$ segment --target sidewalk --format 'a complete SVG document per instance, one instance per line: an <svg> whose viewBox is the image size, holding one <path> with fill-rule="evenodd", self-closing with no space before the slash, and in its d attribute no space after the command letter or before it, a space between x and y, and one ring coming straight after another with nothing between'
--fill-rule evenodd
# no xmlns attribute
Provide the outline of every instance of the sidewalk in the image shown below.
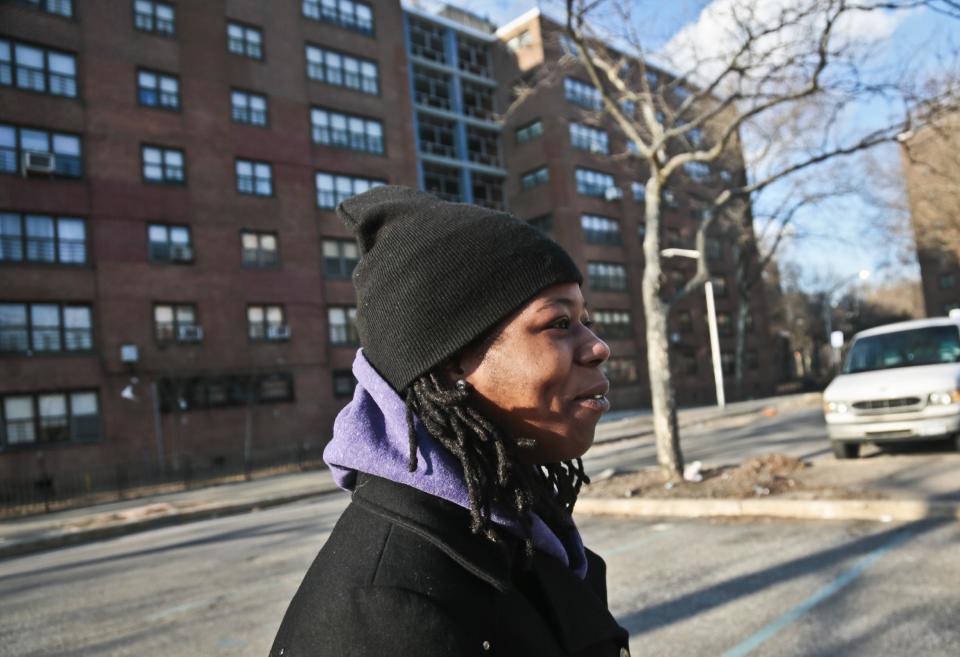
<svg viewBox="0 0 960 657"><path fill-rule="evenodd" d="M113 537L160 527L265 508L338 491L327 470L273 476L255 480L173 493L160 494L123 501L29 517L0 521L0 558ZM751 414L776 413L793 408L815 405L819 395L799 394L731 404L724 409L709 407L682 409L679 414L680 427ZM583 500L583 511L601 513L659 515L692 515L703 515L703 500L691 500L685 508L680 500L623 500L611 500L615 505L602 506L606 500ZM598 429L597 443L610 442L653 433L650 412L633 412L616 415L605 420ZM757 514L737 504L726 504L717 515ZM846 517L831 515L830 509L821 509L816 517ZM843 500L848 505L867 504L867 501ZM792 517L805 517L802 510L791 510ZM657 507L653 502L669 502L670 506ZM952 506L943 513L952 513ZM927 503L922 499L913 503Z"/></svg>

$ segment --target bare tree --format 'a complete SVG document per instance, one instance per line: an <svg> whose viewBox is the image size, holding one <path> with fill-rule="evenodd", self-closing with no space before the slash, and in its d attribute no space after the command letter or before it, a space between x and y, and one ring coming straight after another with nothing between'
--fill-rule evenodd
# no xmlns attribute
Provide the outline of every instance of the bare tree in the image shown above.
<svg viewBox="0 0 960 657"><path fill-rule="evenodd" d="M927 6L953 17L960 15L953 1L795 0L787 3L732 0L718 4L716 44L704 44L694 35L674 40L670 52L659 54L666 65L655 69L647 66L649 51L631 16L631 3L614 0L565 0L567 34L576 47L576 59L602 97L603 109L631 143L639 166L646 175L643 297L648 361L658 462L671 476L679 476L683 468L670 363L667 322L671 308L706 282L710 276L705 249L707 233L720 214L741 205L745 232L750 232L749 197L812 168L881 144L904 140L909 131L941 115L956 97L954 88L921 89L912 84L906 68L879 72L870 66L870 51L858 37L856 27L872 17ZM695 240L698 257L696 274L679 289L667 296L661 266L661 199L664 191L682 174L695 179L715 165L740 161L741 137L754 152L746 154L752 175L730 175L704 187L714 211L702 213ZM850 109L863 100L883 101L891 111L887 120L850 126Z"/></svg>

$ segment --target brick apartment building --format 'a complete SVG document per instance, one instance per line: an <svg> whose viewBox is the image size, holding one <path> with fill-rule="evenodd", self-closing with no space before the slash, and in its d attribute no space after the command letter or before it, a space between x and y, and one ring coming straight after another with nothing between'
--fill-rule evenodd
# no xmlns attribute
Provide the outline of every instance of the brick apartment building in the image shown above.
<svg viewBox="0 0 960 657"><path fill-rule="evenodd" d="M926 313L929 317L943 316L960 308L960 211L960 192L957 187L957 181L960 176L960 116L954 116L938 125L923 127L912 139L909 146L911 157L904 157L905 179L921 274L921 283Z"/></svg>
<svg viewBox="0 0 960 657"><path fill-rule="evenodd" d="M544 91L499 122L511 83L541 61L560 57L556 40L540 38L556 28L534 13L501 29L452 7L435 14L391 0L352 0L163 2L151 0L19 0L0 4L0 444L0 482L34 482L51 476L59 489L98 486L108 477L136 477L138 472L225 469L319 455L335 415L353 392L350 368L356 347L354 296L349 278L358 252L332 210L339 200L382 182L419 186L445 197L508 209L544 228L569 248L588 277L587 298L615 355L609 370L621 408L647 402L640 294L642 217L634 188L643 182L629 162L610 157L625 147L611 131L606 152L586 147L598 136L576 125L585 91L566 82ZM713 398L703 301L690 298L674 316L680 400L709 403ZM716 240L712 248L725 364L730 365L735 304L730 247ZM688 235L697 209L694 182L676 190L665 228L679 246ZM758 298L748 348L748 392L759 393L769 385L755 365L766 344L766 312ZM597 197L598 184L623 190L623 198Z"/></svg>

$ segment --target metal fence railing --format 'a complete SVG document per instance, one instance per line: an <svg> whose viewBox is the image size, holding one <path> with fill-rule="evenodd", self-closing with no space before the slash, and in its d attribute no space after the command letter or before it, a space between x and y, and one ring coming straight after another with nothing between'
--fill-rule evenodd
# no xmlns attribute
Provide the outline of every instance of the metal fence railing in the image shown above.
<svg viewBox="0 0 960 657"><path fill-rule="evenodd" d="M241 458L233 461L204 459L202 467L191 457L181 456L176 464L163 469L139 466L123 463L99 469L66 473L40 473L33 476L0 481L0 518L41 513L183 490L283 473L310 470L324 467L321 446L300 446L289 453L256 456L245 463Z"/></svg>

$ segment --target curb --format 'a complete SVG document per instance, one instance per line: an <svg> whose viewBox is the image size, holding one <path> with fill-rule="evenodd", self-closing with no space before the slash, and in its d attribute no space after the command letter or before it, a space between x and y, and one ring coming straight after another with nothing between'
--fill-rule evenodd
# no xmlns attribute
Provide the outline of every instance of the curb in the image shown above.
<svg viewBox="0 0 960 657"><path fill-rule="evenodd" d="M74 532L66 531L60 534L15 542L8 545L0 544L0 559L26 555L46 550L79 545L101 540L123 536L164 527L190 523L196 521L241 514L322 496L339 491L339 487L326 490L321 490L235 504L217 504L182 512L175 512L161 516Z"/></svg>
<svg viewBox="0 0 960 657"><path fill-rule="evenodd" d="M917 520L935 518L960 520L960 503L919 500L866 500L722 499L640 499L582 498L576 504L575 513L586 515L699 518L706 517L763 517L808 520L860 520L885 522Z"/></svg>

